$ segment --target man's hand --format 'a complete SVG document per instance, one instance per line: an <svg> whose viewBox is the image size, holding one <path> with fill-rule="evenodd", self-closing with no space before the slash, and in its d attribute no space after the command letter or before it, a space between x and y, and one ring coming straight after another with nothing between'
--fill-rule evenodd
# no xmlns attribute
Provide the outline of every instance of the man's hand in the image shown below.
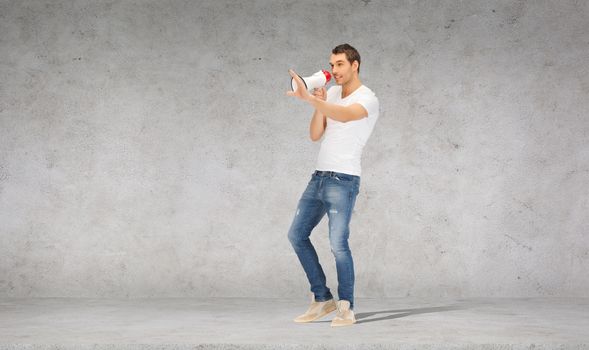
<svg viewBox="0 0 589 350"><path fill-rule="evenodd" d="M324 101L326 100L326 88L324 87L320 87L322 88L315 88L313 91L313 95L318 98Z"/></svg>
<svg viewBox="0 0 589 350"><path fill-rule="evenodd" d="M297 87L296 91L287 91L286 94L290 96L294 96L299 98L300 99L305 101L309 101L310 99L314 99L315 97L308 92L306 88L305 84L301 78L291 69L289 69L289 73L291 76L295 81L297 85Z"/></svg>
<svg viewBox="0 0 589 350"><path fill-rule="evenodd" d="M302 79L291 69L288 70L292 78L296 81L297 87L296 91L287 91L286 94L290 96L294 96L307 102L317 109L321 114L330 116L330 118L343 122L346 122L350 120L359 119L361 114L366 115L366 110L359 103L355 103L350 106L344 106L328 102L324 99L315 96L316 92L312 95L308 92Z"/></svg>

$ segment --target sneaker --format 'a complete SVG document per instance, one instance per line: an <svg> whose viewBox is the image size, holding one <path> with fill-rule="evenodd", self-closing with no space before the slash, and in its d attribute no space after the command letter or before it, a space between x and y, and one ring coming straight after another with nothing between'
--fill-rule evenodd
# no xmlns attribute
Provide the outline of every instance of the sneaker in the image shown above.
<svg viewBox="0 0 589 350"><path fill-rule="evenodd" d="M322 317L336 310L336 304L334 298L327 301L319 302L315 301L314 294L311 294L311 304L308 309L305 313L295 318L294 321L298 323L304 323L313 321Z"/></svg>
<svg viewBox="0 0 589 350"><path fill-rule="evenodd" d="M339 300L337 303L337 313L331 322L331 326L343 326L350 325L356 323L354 312L350 307L350 302L347 300Z"/></svg>

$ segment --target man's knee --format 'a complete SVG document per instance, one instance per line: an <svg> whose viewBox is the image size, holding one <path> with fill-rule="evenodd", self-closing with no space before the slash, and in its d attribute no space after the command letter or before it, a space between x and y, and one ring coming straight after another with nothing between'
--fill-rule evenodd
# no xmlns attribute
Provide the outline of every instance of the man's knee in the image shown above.
<svg viewBox="0 0 589 350"><path fill-rule="evenodd" d="M304 239L304 235L301 231L297 226L291 226L291 227L288 232L287 237L291 244L295 245L299 243Z"/></svg>
<svg viewBox="0 0 589 350"><path fill-rule="evenodd" d="M296 235L294 235L292 230L289 230L287 236L287 238L291 244L295 244L296 243L297 239Z"/></svg>
<svg viewBox="0 0 589 350"><path fill-rule="evenodd" d="M347 239L336 239L338 240L334 240L330 241L330 246L331 252L335 255L347 254L350 251Z"/></svg>
<svg viewBox="0 0 589 350"><path fill-rule="evenodd" d="M291 226L287 235L288 240L290 241L293 246L300 245L298 244L304 243L309 240L309 238L312 229L310 229L304 225L296 225L296 224Z"/></svg>

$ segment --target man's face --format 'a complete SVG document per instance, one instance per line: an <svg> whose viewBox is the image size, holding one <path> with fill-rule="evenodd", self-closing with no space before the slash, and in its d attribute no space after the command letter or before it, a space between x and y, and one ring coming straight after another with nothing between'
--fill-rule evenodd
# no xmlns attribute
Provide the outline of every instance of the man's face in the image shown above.
<svg viewBox="0 0 589 350"><path fill-rule="evenodd" d="M352 65L348 61L344 52L339 54L332 54L330 58L330 63L332 70L332 74L336 84L341 85L345 84L352 79L354 72Z"/></svg>

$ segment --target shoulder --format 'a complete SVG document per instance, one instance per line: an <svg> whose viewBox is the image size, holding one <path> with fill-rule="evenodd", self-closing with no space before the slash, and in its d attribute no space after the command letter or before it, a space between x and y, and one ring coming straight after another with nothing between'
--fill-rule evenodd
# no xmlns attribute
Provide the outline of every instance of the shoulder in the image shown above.
<svg viewBox="0 0 589 350"><path fill-rule="evenodd" d="M355 102L363 106L366 110L369 118L378 117L379 111L379 103L377 98L374 92L367 87L363 86L360 88L362 89L355 97Z"/></svg>
<svg viewBox="0 0 589 350"><path fill-rule="evenodd" d="M375 93L369 88L364 85L363 85L359 95L359 99L373 101L371 102L378 103L378 99Z"/></svg>
<svg viewBox="0 0 589 350"><path fill-rule="evenodd" d="M376 95L373 90L368 87L364 85L362 85L362 94L375 97L376 99Z"/></svg>

